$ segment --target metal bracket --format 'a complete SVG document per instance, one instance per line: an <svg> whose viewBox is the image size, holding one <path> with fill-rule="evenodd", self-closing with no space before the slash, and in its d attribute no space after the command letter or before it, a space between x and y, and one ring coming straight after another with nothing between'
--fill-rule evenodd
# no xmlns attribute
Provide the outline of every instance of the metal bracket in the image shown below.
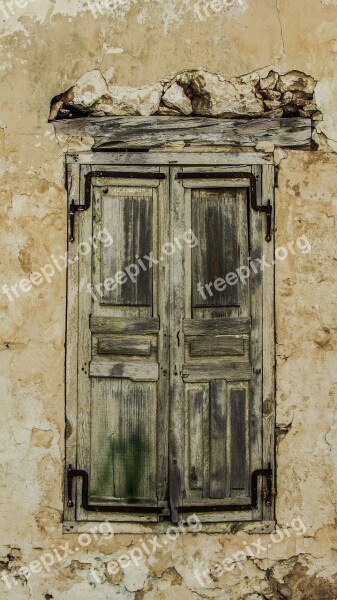
<svg viewBox="0 0 337 600"><path fill-rule="evenodd" d="M70 231L69 241L74 243L74 236L75 216L77 212L85 211L89 209L91 204L91 187L92 179L95 177L126 179L165 179L166 175L163 173L158 172L154 173L144 172L140 173L132 172L103 171L91 171L85 175L85 193L84 195L85 201L83 205L75 203L74 199L72 199L69 209Z"/></svg>
<svg viewBox="0 0 337 600"><path fill-rule="evenodd" d="M266 487L263 492L264 499L267 506L272 506L272 498L276 495L276 491L273 487L272 482L272 472L271 463L269 463L267 469L258 469L253 472L251 478L251 503L247 504L208 505L204 506L200 505L184 505L177 508L178 512L197 512L220 511L240 511L253 510L258 508L258 477L266 477Z"/></svg>
<svg viewBox="0 0 337 600"><path fill-rule="evenodd" d="M74 506L72 491L73 489L73 481L74 477L82 477L82 489L81 506L85 511L102 512L138 513L154 513L159 514L164 513L164 507L160 507L155 504L152 506L143 506L140 504L132 504L128 505L122 504L106 504L102 505L89 503L89 477L87 471L72 468L70 464L67 470L67 489L68 499L67 504L69 508Z"/></svg>
<svg viewBox="0 0 337 600"><path fill-rule="evenodd" d="M267 242L271 242L272 209L271 201L269 199L267 205L257 205L257 189L256 176L250 173L244 172L224 172L226 173L216 172L195 173L182 172L177 175L177 179L250 179L250 201L252 209L259 212L265 212L266 214L267 230L265 238Z"/></svg>
<svg viewBox="0 0 337 600"><path fill-rule="evenodd" d="M127 506L122 504L106 504L102 505L89 503L89 479L88 474L85 470L73 469L70 464L67 470L67 489L68 499L67 504L69 508L74 506L72 491L73 491L73 481L74 477L82 477L82 491L81 506L84 510L94 512L112 512L135 513L147 513L164 514L165 509L154 504L153 506L143 506L140 504L131 504ZM266 477L266 487L263 491L263 497L267 506L271 506L272 502L272 498L276 495L276 491L273 487L272 482L272 472L271 465L269 462L268 469L260 469L256 470L252 473L251 484L251 495L252 499L251 504L209 505L204 506L198 505L184 505L177 508L177 512L185 512L189 511L194 512L225 511L240 511L253 510L258 508L258 477Z"/></svg>

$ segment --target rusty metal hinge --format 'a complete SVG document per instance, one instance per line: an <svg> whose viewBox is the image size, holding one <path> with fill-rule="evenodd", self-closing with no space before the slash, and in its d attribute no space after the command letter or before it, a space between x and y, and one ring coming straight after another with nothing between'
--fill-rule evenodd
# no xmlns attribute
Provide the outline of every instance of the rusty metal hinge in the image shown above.
<svg viewBox="0 0 337 600"><path fill-rule="evenodd" d="M257 176L246 172L221 172L207 172L201 173L197 172L184 172L178 173L176 177L178 180L195 179L225 179L250 179L250 201L252 209L259 212L266 212L266 234L265 238L267 242L271 242L272 214L272 207L271 202L269 199L267 205L258 205L257 202L257 183L256 185Z"/></svg>
<svg viewBox="0 0 337 600"><path fill-rule="evenodd" d="M263 498L267 506L271 506L273 497L276 495L276 491L273 485L273 473L270 462L267 469L258 469L253 472L251 476L251 504L244 504L204 505L199 505L185 504L177 508L178 512L185 512L189 511L194 512L225 511L233 512L238 511L254 510L258 508L258 477L266 477L266 487L263 491Z"/></svg>
<svg viewBox="0 0 337 600"><path fill-rule="evenodd" d="M156 179L160 180L165 179L166 175L160 172L131 172L107 171L101 170L103 171L92 171L86 174L85 179L85 201L83 205L75 203L74 199L72 199L69 210L70 226L70 232L69 241L74 242L74 236L75 216L77 212L85 211L90 208L91 200L91 184L94 177L126 179Z"/></svg>
<svg viewBox="0 0 337 600"><path fill-rule="evenodd" d="M73 507L74 505L73 497L72 493L73 489L73 479L76 477L82 477L82 487L81 506L85 511L102 512L139 513L147 513L164 514L164 507L161 507L156 503L150 506L147 500L147 505L142 505L140 501L127 504L128 499L124 499L125 505L121 500L121 504L106 504L102 505L98 504L91 504L89 501L89 477L86 471L78 469L73 469L71 464L69 465L67 471L67 494L68 498L67 503L68 507Z"/></svg>

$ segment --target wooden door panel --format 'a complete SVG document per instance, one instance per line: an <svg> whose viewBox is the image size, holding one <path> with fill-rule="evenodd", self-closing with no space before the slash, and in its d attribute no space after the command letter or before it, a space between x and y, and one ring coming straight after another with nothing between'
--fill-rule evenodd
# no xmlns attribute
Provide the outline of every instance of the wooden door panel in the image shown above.
<svg viewBox="0 0 337 600"><path fill-rule="evenodd" d="M173 299L177 331L172 330L172 338L177 336L180 343L174 354L177 382L173 373L172 405L175 417L174 443L178 446L178 437L184 435L185 451L175 455L182 465L174 463L171 470L182 489L173 491L171 502L176 502L176 511L180 513L199 504L205 508L205 514L201 514L201 520L209 520L208 511L213 515L219 505L250 504L252 470L261 467L260 441L262 433L261 416L261 387L250 384L262 350L262 339L255 330L260 326L254 316L254 307L262 298L261 280L254 284L254 302L253 306L250 280L241 281L239 276L241 267L249 264L248 258L254 246L250 243L249 196L246 182L240 187L237 178L232 188L230 178L222 185L217 179L217 186L213 186L213 180L206 181L201 174L199 182L193 179L193 184L178 183L181 172L177 169L171 180L174 191L172 211L176 232L191 227L198 243L195 247L186 249L183 260L178 258L174 261L172 277L175 291ZM213 287L216 279L225 281L228 273L236 273L236 283L218 291ZM241 520L247 516L242 512L228 512L213 518L221 520ZM251 351L252 338L256 344L255 355ZM204 294L200 294L198 284L202 286ZM262 513L254 510L256 519Z"/></svg>
<svg viewBox="0 0 337 600"><path fill-rule="evenodd" d="M162 285L161 264L150 264L144 257L160 256L160 248L170 233L158 228L158 222L166 223L169 197L165 180L154 177L149 180L132 177L119 179L100 176L92 180L92 207L83 220L83 229L88 232L92 228L93 239L99 239L100 230L108 231L113 241L111 245L93 244L92 256L86 257L80 267L80 278L93 288L93 293L83 304L82 322L87 332L87 354L85 365L80 365L80 378L84 383L83 410L89 411L89 416L83 419L83 439L79 467L87 472L89 477L89 502L105 506L105 511L98 518L108 517L112 520L136 520L144 518L141 507L147 508L148 520L158 520L161 509L167 512L167 444L163 433L168 429L167 351L162 340L168 325L163 308L165 301L166 286ZM90 513L78 506L78 515L85 519L90 518ZM114 510L107 512L109 505L114 506ZM153 516L148 512L154 507Z"/></svg>

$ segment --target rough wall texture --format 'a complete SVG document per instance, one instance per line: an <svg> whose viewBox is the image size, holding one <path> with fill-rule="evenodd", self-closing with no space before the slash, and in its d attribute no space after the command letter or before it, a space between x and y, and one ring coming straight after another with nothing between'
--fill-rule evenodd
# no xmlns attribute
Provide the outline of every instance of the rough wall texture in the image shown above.
<svg viewBox="0 0 337 600"><path fill-rule="evenodd" d="M1 262L3 283L12 285L66 251L66 200L64 188L64 147L59 145L52 124L47 124L50 99L73 85L83 73L97 69L114 85L144 86L180 70L200 68L232 78L261 69L283 73L296 69L311 75L318 82L314 98L323 115L319 152L288 151L282 161L277 196L277 245L284 245L306 234L312 248L311 253L289 253L288 259L277 263L277 323L278 365L277 369L278 475L277 518L284 540L239 532L231 535L181 535L138 565L104 575L98 584L89 567L118 557L139 544L139 536L120 535L108 540L103 537L77 552L75 535L61 535L64 416L63 362L64 358L65 272L11 302L1 292L1 504L0 572L14 577L0 582L0 598L44 600L113 599L137 600L207 598L258 600L332 600L337 597L336 472L336 326L335 320L336 272L337 161L336 42L337 0L242 0L200 17L188 0L119 1L104 9L103 2L86 6L79 2L30 0L26 6L18 1L0 5L2 45L1 51L2 109L0 118L1 238L3 247ZM26 579L22 566L56 549L66 558ZM217 563L259 540L266 548L245 561L237 555L233 569L221 575ZM200 583L193 573L196 568L207 573Z"/></svg>

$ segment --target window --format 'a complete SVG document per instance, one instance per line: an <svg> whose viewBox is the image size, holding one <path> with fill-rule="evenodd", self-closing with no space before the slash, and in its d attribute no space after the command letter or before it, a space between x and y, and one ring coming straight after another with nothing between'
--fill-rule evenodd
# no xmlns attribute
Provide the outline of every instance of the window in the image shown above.
<svg viewBox="0 0 337 600"><path fill-rule="evenodd" d="M273 191L273 166L259 153L253 163L251 154L173 154L107 153L69 155L68 160L68 183L70 214L67 319L67 356L66 379L67 403L67 455L66 521L108 520L126 522L175 522L196 511L201 522L273 521L272 485L274 474L274 306L272 219Z"/></svg>

